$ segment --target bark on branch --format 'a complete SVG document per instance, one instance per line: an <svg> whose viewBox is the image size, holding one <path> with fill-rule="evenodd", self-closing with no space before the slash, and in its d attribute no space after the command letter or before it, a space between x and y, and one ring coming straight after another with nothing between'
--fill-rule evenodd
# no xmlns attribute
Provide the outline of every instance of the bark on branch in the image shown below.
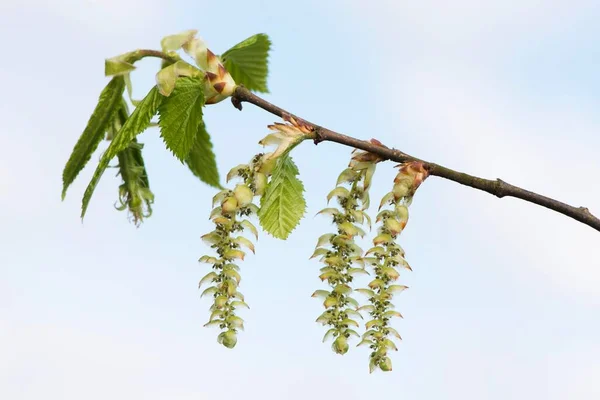
<svg viewBox="0 0 600 400"><path fill-rule="evenodd" d="M382 147L367 141L357 139L331 130L305 120L261 98L242 86L238 86L232 98L232 102L235 107L242 111L242 102L248 102L266 111L279 117L290 116L313 127L316 135L315 144L325 141L333 142L374 153L385 159L401 163L409 161L419 161L423 162L430 175L447 179L469 187L487 192L500 198L505 197L515 197L544 207L570 217L600 232L600 219L591 214L587 207L575 207L542 195L524 189L510 184L499 179L491 180L477 177L464 173L433 163L422 160L396 149L386 147Z"/></svg>

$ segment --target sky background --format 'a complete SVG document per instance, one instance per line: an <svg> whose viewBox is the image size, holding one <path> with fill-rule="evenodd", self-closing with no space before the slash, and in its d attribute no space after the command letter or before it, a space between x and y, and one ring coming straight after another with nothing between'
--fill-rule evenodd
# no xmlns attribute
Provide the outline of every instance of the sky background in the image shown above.
<svg viewBox="0 0 600 400"><path fill-rule="evenodd" d="M243 312L247 327L233 352L216 343L217 329L204 328L210 300L200 299L196 284L209 268L195 261L207 251L199 236L212 230L208 217L213 190L200 182L165 150L155 128L141 135L152 189L156 195L154 214L138 230L113 208L120 179L107 172L98 186L83 225L79 218L81 197L95 167L91 161L61 202L61 171L104 86L103 59L137 48L158 48L162 36L194 28L218 54L252 34L266 32L273 40L268 100L322 125L364 139L374 138L412 154L459 170L506 181L600 213L600 118L599 35L600 3L596 0L327 1L286 2L261 0L228 2L135 0L10 0L0 3L0 36L3 42L0 153L0 399L277 399L366 398L449 399L598 399L600 395L600 235L592 229L566 217L515 199L501 199L434 177L422 185L411 208L411 219L400 241L414 270L400 279L411 288L396 299L404 318L395 325L404 338L393 358L394 372L368 374L368 350L358 347L341 358L320 342L325 329L314 322L323 307L309 294L325 286L318 279L319 262L308 260L318 236L331 230L328 219L314 216L349 159L350 150L333 144L304 144L293 152L306 188L307 216L285 243L261 233L256 254L242 263L242 288L251 309ZM257 143L275 118L247 104L241 114L226 101L205 110L222 175L261 150ZM144 60L133 78L135 96L142 97L151 86L158 62ZM386 163L379 165L370 196L378 198L389 190L395 169Z"/></svg>

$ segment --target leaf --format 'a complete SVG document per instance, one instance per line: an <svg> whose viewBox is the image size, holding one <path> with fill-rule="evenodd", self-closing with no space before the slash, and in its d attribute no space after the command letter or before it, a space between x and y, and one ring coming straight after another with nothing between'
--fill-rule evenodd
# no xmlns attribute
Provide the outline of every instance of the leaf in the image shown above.
<svg viewBox="0 0 600 400"><path fill-rule="evenodd" d="M257 34L237 44L225 52L221 57L227 70L232 76L236 83L242 84L250 90L265 93L269 92L267 87L268 65L268 55L271 44L269 37L265 34Z"/></svg>
<svg viewBox="0 0 600 400"><path fill-rule="evenodd" d="M104 153L85 192L83 197L81 218L83 219L90 201L92 195L100 179L108 165L111 159L115 157L119 152L127 148L135 137L142 132L149 126L151 118L155 115L160 104L163 98L154 86L139 104L118 132L113 138L107 149Z"/></svg>
<svg viewBox="0 0 600 400"><path fill-rule="evenodd" d="M278 159L270 182L261 198L261 207L258 214L261 225L264 229L275 237L281 239L286 239L299 222L305 213L306 203L303 195L304 187L301 181L296 177L299 173L298 169L289 155L285 155Z"/></svg>
<svg viewBox="0 0 600 400"><path fill-rule="evenodd" d="M161 47L164 52L175 51L179 50L182 46L194 38L197 34L197 30L187 30L176 34L165 36L161 41Z"/></svg>
<svg viewBox="0 0 600 400"><path fill-rule="evenodd" d="M197 135L190 151L185 161L192 173L202 181L216 188L221 188L219 174L216 163L216 158L213 151L213 147L210 136L203 121L202 120L198 128Z"/></svg>
<svg viewBox="0 0 600 400"><path fill-rule="evenodd" d="M203 85L201 80L186 77L178 78L175 88L169 97L165 97L158 109L159 117L159 124L161 131L161 135L166 145L180 161L186 160L189 155L191 150L195 143L202 123L202 108L204 105L204 98Z"/></svg>
<svg viewBox="0 0 600 400"><path fill-rule="evenodd" d="M122 97L125 87L125 82L122 76L118 76L111 79L100 94L98 102L82 134L78 140L67 162L63 171L63 185L62 198L65 198L67 189L87 163L100 142L103 138L106 131L122 103Z"/></svg>

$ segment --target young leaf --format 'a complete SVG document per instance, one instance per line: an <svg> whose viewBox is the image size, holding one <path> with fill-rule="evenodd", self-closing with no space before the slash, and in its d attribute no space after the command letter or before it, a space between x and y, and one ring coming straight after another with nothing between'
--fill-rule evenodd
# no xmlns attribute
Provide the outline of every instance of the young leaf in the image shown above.
<svg viewBox="0 0 600 400"><path fill-rule="evenodd" d="M75 146L63 171L63 185L62 198L64 199L67 189L87 163L100 142L120 106L122 101L122 97L125 87L125 82L122 76L116 76L109 82L100 94L98 103L92 114L84 131Z"/></svg>
<svg viewBox="0 0 600 400"><path fill-rule="evenodd" d="M268 93L267 83L268 69L268 55L271 44L269 37L265 34L257 34L239 43L228 50L221 56L226 69L231 75L237 84L242 84L250 90L264 93Z"/></svg>
<svg viewBox="0 0 600 400"><path fill-rule="evenodd" d="M108 167L109 161L121 151L127 148L135 137L149 126L151 118L155 115L161 102L164 97L158 93L157 88L153 87L143 100L139 104L116 135L113 138L107 149L103 155L85 192L83 197L81 218L84 217L92 195L104 171Z"/></svg>
<svg viewBox="0 0 600 400"><path fill-rule="evenodd" d="M205 183L219 189L221 187L220 182L219 174L216 163L215 155L212 149L212 144L209 133L206 130L205 124L201 120L194 143L186 159L186 163L193 174Z"/></svg>
<svg viewBox="0 0 600 400"><path fill-rule="evenodd" d="M201 80L187 77L178 78L175 88L169 97L164 98L158 109L159 117L159 124L161 131L161 135L167 147L172 151L175 156L183 162L188 157L198 135L202 121L202 108L204 105L204 99L203 84Z"/></svg>
<svg viewBox="0 0 600 400"><path fill-rule="evenodd" d="M302 182L296 177L299 173L298 169L288 154L279 158L273 172L272 178L261 199L261 207L258 214L261 225L267 232L280 239L286 239L292 231L298 224L305 212L306 204L303 194L304 188Z"/></svg>

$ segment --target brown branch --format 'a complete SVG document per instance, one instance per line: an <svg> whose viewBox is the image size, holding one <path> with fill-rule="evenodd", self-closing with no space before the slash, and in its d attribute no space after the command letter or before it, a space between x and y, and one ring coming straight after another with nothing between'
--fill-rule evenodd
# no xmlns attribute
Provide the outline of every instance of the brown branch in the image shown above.
<svg viewBox="0 0 600 400"><path fill-rule="evenodd" d="M232 102L235 107L242 111L242 102L248 102L270 113L280 117L291 116L297 120L302 121L313 128L316 136L314 140L315 144L325 141L329 141L356 148L376 154L385 159L401 163L412 161L419 161L423 162L430 175L440 177L477 189L487 192L500 198L505 197L515 197L550 209L572 218L600 232L600 220L590 213L586 207L575 207L536 193L514 186L499 179L493 180L484 179L450 169L434 163L427 162L395 149L377 145L367 141L357 139L328 129L312 123L292 114L277 106L270 103L254 94L242 86L238 86L232 98Z"/></svg>

